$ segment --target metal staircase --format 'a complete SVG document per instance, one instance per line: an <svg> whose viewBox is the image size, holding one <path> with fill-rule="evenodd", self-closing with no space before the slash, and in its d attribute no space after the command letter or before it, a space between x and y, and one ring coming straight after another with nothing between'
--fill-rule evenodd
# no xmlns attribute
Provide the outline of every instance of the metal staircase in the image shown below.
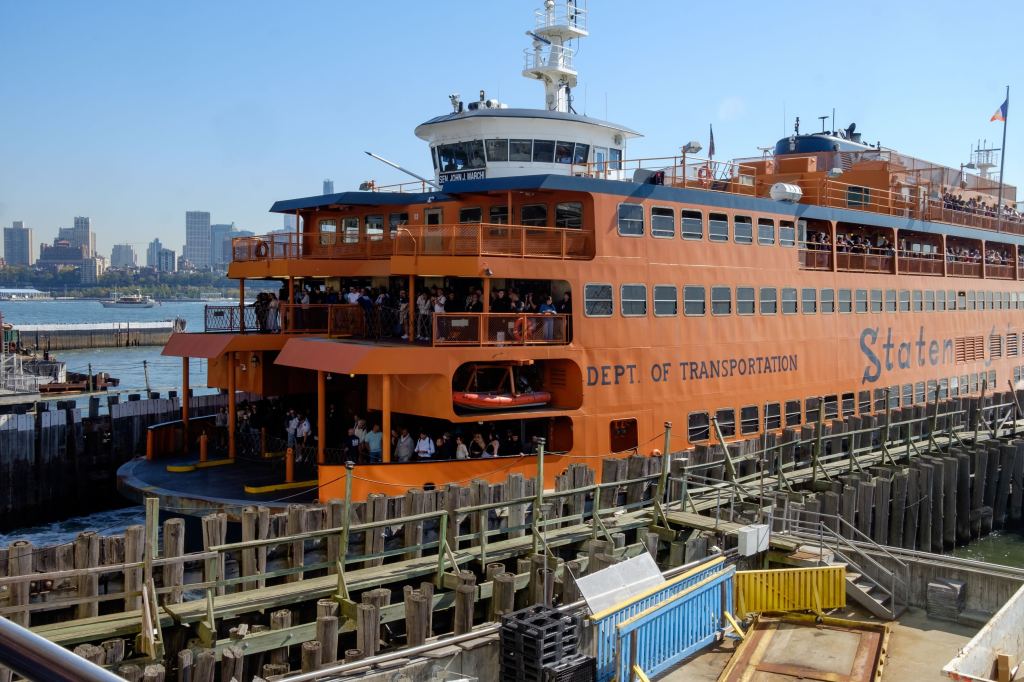
<svg viewBox="0 0 1024 682"><path fill-rule="evenodd" d="M841 517L787 508L781 519L776 518L776 533L790 536L814 547L816 551L810 553L815 564L845 564L847 568L846 577L847 596L879 618L895 619L906 609L909 584L909 566Z"/></svg>

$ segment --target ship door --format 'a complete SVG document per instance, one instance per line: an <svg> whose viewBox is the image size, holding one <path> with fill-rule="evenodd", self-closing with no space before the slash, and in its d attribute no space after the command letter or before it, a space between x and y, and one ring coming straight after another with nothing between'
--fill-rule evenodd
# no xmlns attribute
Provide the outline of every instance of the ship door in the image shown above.
<svg viewBox="0 0 1024 682"><path fill-rule="evenodd" d="M440 227L443 223L443 209L439 208L429 209L424 210L425 224L423 253L439 255L445 253L444 248L444 238L443 229Z"/></svg>

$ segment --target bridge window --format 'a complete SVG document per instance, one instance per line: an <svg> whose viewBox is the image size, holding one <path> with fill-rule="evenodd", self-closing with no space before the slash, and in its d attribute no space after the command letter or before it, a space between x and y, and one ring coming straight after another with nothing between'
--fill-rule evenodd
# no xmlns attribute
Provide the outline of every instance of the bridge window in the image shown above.
<svg viewBox="0 0 1024 682"><path fill-rule="evenodd" d="M802 291L802 296L801 303L804 314L815 314L817 310L817 290L813 288L804 288Z"/></svg>
<svg viewBox="0 0 1024 682"><path fill-rule="evenodd" d="M835 290L831 289L822 289L820 293L820 309L823 314L831 314L835 312Z"/></svg>
<svg viewBox="0 0 1024 682"><path fill-rule="evenodd" d="M674 238L675 234L675 222L674 224L675 213L674 209L662 207L653 207L651 210L651 233L653 237L664 238Z"/></svg>
<svg viewBox="0 0 1024 682"><path fill-rule="evenodd" d="M866 187L851 186L847 190L847 206L854 207L866 206L870 204L870 190Z"/></svg>
<svg viewBox="0 0 1024 682"><path fill-rule="evenodd" d="M706 312L706 295L704 287L694 286L686 286L683 290L684 315L689 316L703 316Z"/></svg>
<svg viewBox="0 0 1024 682"><path fill-rule="evenodd" d="M335 245L337 237L337 224L335 220L321 219L318 224L319 238L320 246Z"/></svg>
<svg viewBox="0 0 1024 682"><path fill-rule="evenodd" d="M795 314L798 312L797 291L795 288L783 288L781 296L782 304L782 314Z"/></svg>
<svg viewBox="0 0 1024 682"><path fill-rule="evenodd" d="M850 289L839 289L839 313L851 313L853 309L852 304L851 293L852 293Z"/></svg>
<svg viewBox="0 0 1024 682"><path fill-rule="evenodd" d="M874 289L871 292L871 311L874 313L881 313L883 310L883 299L882 290Z"/></svg>
<svg viewBox="0 0 1024 682"><path fill-rule="evenodd" d="M466 169L479 169L486 166L484 147L482 140L469 141L438 145L437 150L439 167L442 172L448 172Z"/></svg>
<svg viewBox="0 0 1024 682"><path fill-rule="evenodd" d="M897 294L896 290L886 290L885 295L885 308L886 312L894 313L897 312Z"/></svg>
<svg viewBox="0 0 1024 682"><path fill-rule="evenodd" d="M366 236L369 241L379 241L383 240L384 234L384 215L368 215L365 219ZM479 213L478 218L475 222L479 222Z"/></svg>
<svg viewBox="0 0 1024 682"><path fill-rule="evenodd" d="M612 170L621 170L622 166L622 149L612 148L609 151L609 165Z"/></svg>
<svg viewBox="0 0 1024 682"><path fill-rule="evenodd" d="M792 247L796 245L796 232L793 221L780 221L779 226L779 244L784 247Z"/></svg>
<svg viewBox="0 0 1024 682"><path fill-rule="evenodd" d="M763 315L775 315L777 312L777 290L774 288L761 288L760 293L760 313Z"/></svg>
<svg viewBox="0 0 1024 682"><path fill-rule="evenodd" d="M533 162L538 163L553 163L555 150L555 142L552 140L533 140Z"/></svg>
<svg viewBox="0 0 1024 682"><path fill-rule="evenodd" d="M459 223L478 223L482 221L482 209L479 207L460 208L459 215ZM367 220L369 224L369 218Z"/></svg>
<svg viewBox="0 0 1024 682"><path fill-rule="evenodd" d="M776 430L781 428L781 407L779 403L770 403L765 405L764 410L765 426L765 430L768 431Z"/></svg>
<svg viewBox="0 0 1024 682"><path fill-rule="evenodd" d="M867 290L863 289L856 289L856 306L855 308L857 313L868 313L868 299Z"/></svg>
<svg viewBox="0 0 1024 682"><path fill-rule="evenodd" d="M509 141L509 161L516 162L530 162L532 159L532 151L533 141L529 139L513 139Z"/></svg>
<svg viewBox="0 0 1024 682"><path fill-rule="evenodd" d="M732 291L730 287L713 287L711 295L712 297L712 315L719 316L730 315L732 307Z"/></svg>
<svg viewBox="0 0 1024 682"><path fill-rule="evenodd" d="M910 312L910 294L909 290L899 290L899 312Z"/></svg>
<svg viewBox="0 0 1024 682"><path fill-rule="evenodd" d="M741 244L750 244L753 242L752 219L748 216L736 216L734 219L734 238L736 243Z"/></svg>
<svg viewBox="0 0 1024 682"><path fill-rule="evenodd" d="M752 287L737 287L736 294L736 301L737 313L740 315L751 315L755 314L755 289Z"/></svg>
<svg viewBox="0 0 1024 682"><path fill-rule="evenodd" d="M775 242L775 225L773 219L759 218L758 221L758 243L761 245L773 245Z"/></svg>
<svg viewBox="0 0 1024 682"><path fill-rule="evenodd" d="M485 144L488 162L505 162L509 160L509 139L487 139Z"/></svg>
<svg viewBox="0 0 1024 682"><path fill-rule="evenodd" d="M709 241L723 242L728 241L729 236L728 219L727 214L715 213L709 214Z"/></svg>
<svg viewBox="0 0 1024 682"><path fill-rule="evenodd" d="M589 157L590 145L586 144L576 143L574 147L574 152L573 163L578 164L583 164L588 162Z"/></svg>
<svg viewBox="0 0 1024 682"><path fill-rule="evenodd" d="M586 284L584 288L584 310L586 315L592 317L608 317L612 315L613 307L613 292L611 284Z"/></svg>
<svg viewBox="0 0 1024 682"><path fill-rule="evenodd" d="M677 290L674 285L655 285L653 290L654 312L654 316L677 316L678 302Z"/></svg>
<svg viewBox="0 0 1024 682"><path fill-rule="evenodd" d="M693 442L707 440L709 433L709 415L705 412L691 413L688 417L688 441Z"/></svg>
<svg viewBox="0 0 1024 682"><path fill-rule="evenodd" d="M731 408L723 408L716 411L716 417L717 425L722 437L726 438L735 436L735 410Z"/></svg>
<svg viewBox="0 0 1024 682"><path fill-rule="evenodd" d="M703 214L699 211L683 210L681 214L681 231L683 239L694 240L699 240L703 239Z"/></svg>
<svg viewBox="0 0 1024 682"><path fill-rule="evenodd" d="M509 210L507 205L501 205L499 206L491 206L489 209L488 218L490 223L495 224L509 224Z"/></svg>
<svg viewBox="0 0 1024 682"><path fill-rule="evenodd" d="M644 210L642 205L630 203L623 203L618 205L618 234L626 236L642 236L644 233Z"/></svg>
<svg viewBox="0 0 1024 682"><path fill-rule="evenodd" d="M785 402L785 410L786 426L796 426L801 424L801 404L799 400L791 400Z"/></svg>
<svg viewBox="0 0 1024 682"><path fill-rule="evenodd" d="M343 242L351 244L359 242L359 217L348 217L343 219L342 223L343 231Z"/></svg>
<svg viewBox="0 0 1024 682"><path fill-rule="evenodd" d="M398 231L399 227L407 225L409 221L409 217L408 213L402 212L400 213L390 213L388 217L390 237L394 239Z"/></svg>
<svg viewBox="0 0 1024 682"><path fill-rule="evenodd" d="M547 215L548 209L546 204L533 204L531 205L525 205L521 207L521 224L525 226L532 226L543 227L547 225Z"/></svg>
<svg viewBox="0 0 1024 682"><path fill-rule="evenodd" d="M564 202L556 204L555 219L555 227L579 229L583 227L582 214L584 205L580 202Z"/></svg>
<svg viewBox="0 0 1024 682"><path fill-rule="evenodd" d="M622 316L632 317L645 316L647 312L646 285L640 284L623 284L620 289L621 307Z"/></svg>
<svg viewBox="0 0 1024 682"><path fill-rule="evenodd" d="M569 164L573 163L573 142L557 141L555 145L555 150L554 154L556 163L565 164Z"/></svg>
<svg viewBox="0 0 1024 682"><path fill-rule="evenodd" d="M755 405L742 407L740 415L741 421L741 434L748 434L757 433L759 426L759 408Z"/></svg>

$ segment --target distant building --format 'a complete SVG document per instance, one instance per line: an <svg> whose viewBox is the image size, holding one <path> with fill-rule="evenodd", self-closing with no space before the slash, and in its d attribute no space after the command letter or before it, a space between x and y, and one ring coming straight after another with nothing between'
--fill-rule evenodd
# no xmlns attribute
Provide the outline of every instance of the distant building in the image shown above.
<svg viewBox="0 0 1024 682"><path fill-rule="evenodd" d="M196 268L194 264L182 254L182 255L177 258L177 271L194 271Z"/></svg>
<svg viewBox="0 0 1024 682"><path fill-rule="evenodd" d="M182 257L191 263L194 268L202 269L211 267L211 236L210 213L202 211L186 211L186 239L183 251Z"/></svg>
<svg viewBox="0 0 1024 682"><path fill-rule="evenodd" d="M323 195L329 195L334 194L334 185L333 180L329 179L325 179L323 182Z"/></svg>
<svg viewBox="0 0 1024 682"><path fill-rule="evenodd" d="M79 270L80 276L80 282L83 284L94 284L98 283L100 278L106 271L106 259L101 256L96 256L83 259Z"/></svg>
<svg viewBox="0 0 1024 682"><path fill-rule="evenodd" d="M52 245L40 244L40 254L35 266L53 270L57 270L66 267L81 268L85 257L85 246L73 246L68 240L55 239Z"/></svg>
<svg viewBox="0 0 1024 682"><path fill-rule="evenodd" d="M68 227L59 227L57 239L61 241L67 241L70 245L74 240L74 228Z"/></svg>
<svg viewBox="0 0 1024 682"><path fill-rule="evenodd" d="M234 223L229 224L214 224L210 226L211 248L211 267L216 270L225 270L231 259L231 246L230 241L233 236L234 227Z"/></svg>
<svg viewBox="0 0 1024 682"><path fill-rule="evenodd" d="M161 248L156 255L155 266L158 272L167 273L172 273L177 271L177 263L175 251L165 248Z"/></svg>
<svg viewBox="0 0 1024 682"><path fill-rule="evenodd" d="M283 214L283 229L286 231L294 231L296 226L295 224L296 216L288 214Z"/></svg>
<svg viewBox="0 0 1024 682"><path fill-rule="evenodd" d="M137 266L137 257L133 247L129 244L119 244L113 246L110 261L110 267L115 268L133 268Z"/></svg>
<svg viewBox="0 0 1024 682"><path fill-rule="evenodd" d="M153 268L158 269L158 257L163 245L157 237L147 246L146 255L146 266Z"/></svg>
<svg viewBox="0 0 1024 682"><path fill-rule="evenodd" d="M13 221L12 226L4 228L4 258L6 265L15 266L31 266L35 261L35 255L33 245L33 229L24 227L23 221Z"/></svg>
<svg viewBox="0 0 1024 682"><path fill-rule="evenodd" d="M80 246L85 248L85 257L91 257L96 255L95 242L95 234L91 229L91 219L88 217L78 216L74 218L74 225L72 229L71 236L69 240L72 246Z"/></svg>

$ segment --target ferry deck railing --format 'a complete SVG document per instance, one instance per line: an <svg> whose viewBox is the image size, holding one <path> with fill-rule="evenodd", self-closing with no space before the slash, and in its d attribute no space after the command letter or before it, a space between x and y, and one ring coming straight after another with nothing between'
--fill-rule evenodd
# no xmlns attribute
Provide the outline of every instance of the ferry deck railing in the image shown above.
<svg viewBox="0 0 1024 682"><path fill-rule="evenodd" d="M569 170L571 175L594 178L620 180L637 180L679 188L704 189L752 196L756 193L757 175L755 168L748 165L727 161L719 161L686 155L666 157L657 157L581 163L574 163Z"/></svg>
<svg viewBox="0 0 1024 682"><path fill-rule="evenodd" d="M554 314L478 313L436 313L432 317L433 326L432 345L437 346L495 346L518 345L563 345L568 343L569 316Z"/></svg>

